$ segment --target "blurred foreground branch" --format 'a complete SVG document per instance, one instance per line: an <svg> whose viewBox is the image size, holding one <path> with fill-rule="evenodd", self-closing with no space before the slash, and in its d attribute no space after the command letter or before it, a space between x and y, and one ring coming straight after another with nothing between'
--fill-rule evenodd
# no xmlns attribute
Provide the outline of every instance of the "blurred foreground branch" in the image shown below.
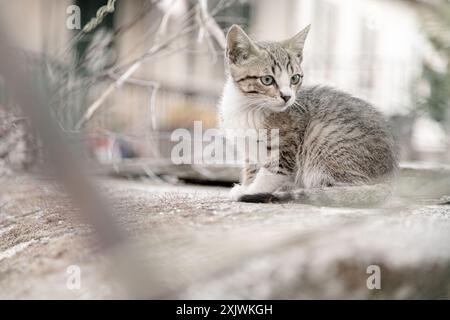
<svg viewBox="0 0 450 320"><path fill-rule="evenodd" d="M20 106L27 117L31 120L31 124L39 135L47 155L49 167L56 177L62 184L75 205L79 207L82 218L93 227L95 236L104 252L110 255L112 272L117 280L122 284L131 297L149 297L161 294L162 289L155 284L152 269L140 263L134 250L130 250L125 234L116 223L112 214L113 210L108 206L106 201L102 198L88 177L82 161L75 156L75 152L69 146L74 145L67 142L52 118L50 112L48 95L39 94L35 84L30 81L23 68L24 64L19 61L14 53L13 45L4 33L0 30L0 72L12 97Z"/></svg>

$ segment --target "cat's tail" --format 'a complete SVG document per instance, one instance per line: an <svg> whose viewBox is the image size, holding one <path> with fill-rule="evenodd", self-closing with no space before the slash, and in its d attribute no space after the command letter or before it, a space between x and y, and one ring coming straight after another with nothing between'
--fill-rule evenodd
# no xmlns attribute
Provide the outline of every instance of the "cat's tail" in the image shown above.
<svg viewBox="0 0 450 320"><path fill-rule="evenodd" d="M288 203L290 202L323 206L340 207L370 207L380 205L388 200L392 194L392 185L381 183L380 184L351 186L330 187L317 189L296 189L289 191L270 193L263 193L243 195L237 200L241 202L254 203Z"/></svg>

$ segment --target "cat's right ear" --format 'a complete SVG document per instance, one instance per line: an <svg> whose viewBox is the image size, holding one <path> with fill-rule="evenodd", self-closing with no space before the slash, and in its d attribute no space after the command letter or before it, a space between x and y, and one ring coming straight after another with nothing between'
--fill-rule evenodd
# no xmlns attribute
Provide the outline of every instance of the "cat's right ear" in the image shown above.
<svg viewBox="0 0 450 320"><path fill-rule="evenodd" d="M229 30L227 34L227 45L226 54L230 62L234 64L238 64L243 62L249 59L253 55L258 55L260 51L258 47L241 28L237 25L233 25Z"/></svg>
<svg viewBox="0 0 450 320"><path fill-rule="evenodd" d="M302 57L303 53L303 50L305 43L307 37L311 27L311 25L309 25L306 27L298 33L293 37L287 40L282 43L284 47L296 53L298 57Z"/></svg>

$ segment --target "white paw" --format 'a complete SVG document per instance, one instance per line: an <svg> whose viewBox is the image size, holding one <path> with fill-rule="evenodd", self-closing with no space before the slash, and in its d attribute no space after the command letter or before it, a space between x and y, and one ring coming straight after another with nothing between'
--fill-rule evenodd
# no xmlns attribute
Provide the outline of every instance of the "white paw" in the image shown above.
<svg viewBox="0 0 450 320"><path fill-rule="evenodd" d="M255 194L267 192L263 189L261 191L261 187L255 184L252 184L248 186L245 191L245 194Z"/></svg>
<svg viewBox="0 0 450 320"><path fill-rule="evenodd" d="M246 194L247 188L246 186L235 184L233 188L231 189L230 193L230 197L233 201L237 201L242 195Z"/></svg>

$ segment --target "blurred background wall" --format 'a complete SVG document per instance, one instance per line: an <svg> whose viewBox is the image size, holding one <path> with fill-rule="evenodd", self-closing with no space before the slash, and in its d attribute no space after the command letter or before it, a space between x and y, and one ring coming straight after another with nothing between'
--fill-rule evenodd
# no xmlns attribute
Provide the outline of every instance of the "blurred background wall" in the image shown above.
<svg viewBox="0 0 450 320"><path fill-rule="evenodd" d="M312 28L306 44L304 61L305 85L330 85L370 101L390 118L401 143L403 161L423 160L445 162L450 159L449 145L450 69L450 35L450 4L447 0L425 1L401 0L251 0L233 1L207 0L207 6L224 33L233 22L242 25L255 40L281 40L291 36L311 22ZM56 110L63 129L77 133L76 124L88 107L134 62L140 59L154 44L170 38L194 24L196 16L191 14L199 2L184 0L117 0L114 13L107 16L99 28L71 46L67 45L77 32L66 27L67 7L74 3L81 8L82 25L89 22L106 0L21 0L1 2L7 29L15 38L21 48L34 57L45 57L61 70L69 70L65 78L54 81L68 88L59 98L67 102L63 110ZM110 156L114 141L121 140L140 157L167 156L170 144L167 137L171 130L182 127L191 129L194 120L202 120L204 127L216 127L216 107L225 78L223 51L209 36L195 29L173 42L162 52L148 58L124 84L116 88L86 125L82 132L102 139L93 138L93 150L99 155L104 148Z"/></svg>

